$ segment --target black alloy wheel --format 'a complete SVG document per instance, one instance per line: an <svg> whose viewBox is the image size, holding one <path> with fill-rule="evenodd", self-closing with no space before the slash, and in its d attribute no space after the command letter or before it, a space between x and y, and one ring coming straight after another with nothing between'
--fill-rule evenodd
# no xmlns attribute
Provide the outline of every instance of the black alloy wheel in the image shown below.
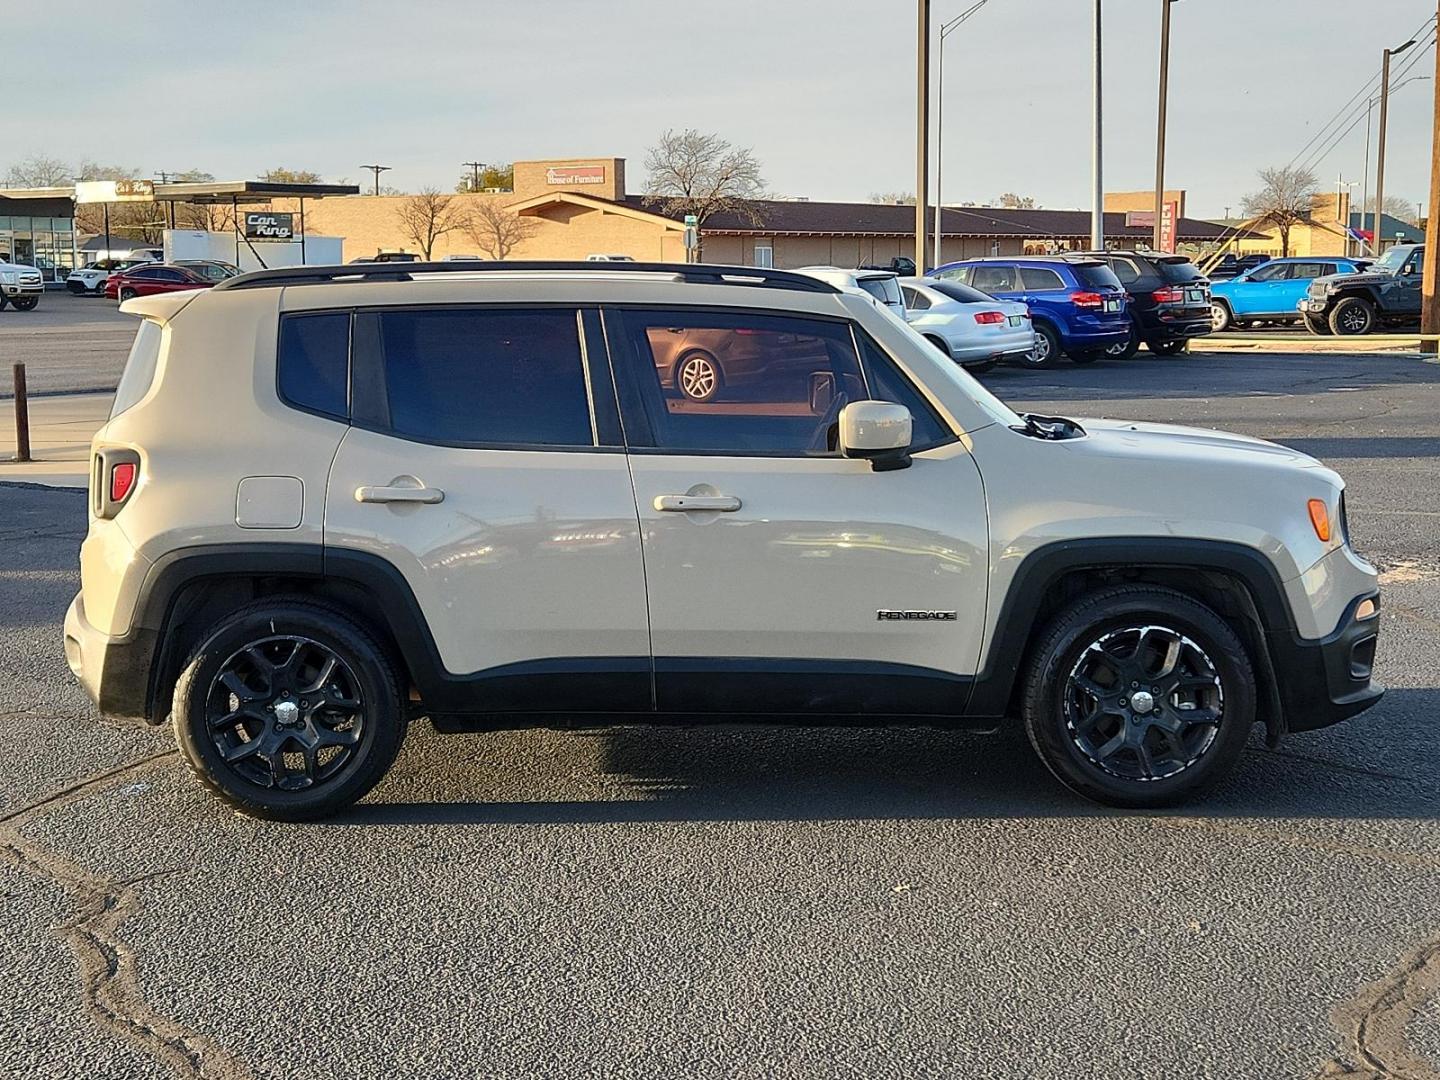
<svg viewBox="0 0 1440 1080"><path fill-rule="evenodd" d="M303 598L249 604L214 626L189 659L175 687L172 718L180 748L200 782L233 807L250 815L281 820L304 820L325 816L353 803L373 787L393 761L405 734L407 713L394 663L386 649L341 610Z"/></svg>
<svg viewBox="0 0 1440 1080"><path fill-rule="evenodd" d="M1255 718L1256 682L1248 651L1233 629L1215 612L1192 597L1162 586L1134 584L1111 587L1083 597L1058 614L1036 641L1023 693L1022 710L1026 732L1043 763L1061 782L1083 796L1114 806L1148 808L1172 805L1207 791L1232 769L1244 749Z"/></svg>
<svg viewBox="0 0 1440 1080"><path fill-rule="evenodd" d="M1328 324L1333 334L1340 336L1362 335L1371 332L1375 325L1376 315L1374 307L1366 300L1357 296L1350 296L1341 298L1333 307L1328 315Z"/></svg>

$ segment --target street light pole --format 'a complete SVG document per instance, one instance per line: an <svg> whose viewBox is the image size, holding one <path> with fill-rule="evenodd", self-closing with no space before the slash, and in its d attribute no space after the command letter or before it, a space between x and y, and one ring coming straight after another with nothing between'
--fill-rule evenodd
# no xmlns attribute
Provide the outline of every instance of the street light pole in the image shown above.
<svg viewBox="0 0 1440 1080"><path fill-rule="evenodd" d="M942 239L942 208L944 204L942 180L943 166L943 123L944 77L943 59L945 43L949 34L986 4L989 0L977 0L971 7L940 27L937 61L936 120L935 211L934 218L933 265L939 267L943 262L941 253Z"/></svg>
<svg viewBox="0 0 1440 1080"><path fill-rule="evenodd" d="M1422 259L1422 292L1421 335L1440 335L1440 49L1436 49L1435 90L1432 115L1432 154L1428 211L1425 223L1426 242ZM1437 341L1421 341L1421 352L1437 353ZM1437 17L1440 17L1440 2L1437 2Z"/></svg>
<svg viewBox="0 0 1440 1080"><path fill-rule="evenodd" d="M1093 0L1093 121L1091 249L1097 251L1104 250L1102 149L1102 0Z"/></svg>
<svg viewBox="0 0 1440 1080"><path fill-rule="evenodd" d="M923 274L927 263L925 256L926 238L926 217L929 194L929 88L931 0L917 0L917 116L915 240L915 264L917 274Z"/></svg>
<svg viewBox="0 0 1440 1080"><path fill-rule="evenodd" d="M1377 256L1383 253L1383 235L1384 177L1388 106L1390 61L1392 56L1400 54L1416 43L1411 39L1395 49L1386 48L1383 53L1379 108L1375 210L1375 252Z"/></svg>
<svg viewBox="0 0 1440 1080"><path fill-rule="evenodd" d="M1168 66L1171 8L1175 0L1161 0L1162 12L1160 51L1155 194L1155 202L1152 245L1154 250L1162 250L1162 219L1164 195L1164 169L1168 90Z"/></svg>

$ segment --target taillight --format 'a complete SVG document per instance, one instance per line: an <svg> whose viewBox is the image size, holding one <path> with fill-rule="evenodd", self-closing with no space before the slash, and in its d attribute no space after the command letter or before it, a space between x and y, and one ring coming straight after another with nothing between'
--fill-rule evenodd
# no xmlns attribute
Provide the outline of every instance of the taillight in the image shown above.
<svg viewBox="0 0 1440 1080"><path fill-rule="evenodd" d="M128 448L106 447L97 450L94 457L91 480L92 509L96 516L103 519L113 518L123 506L138 485L140 457L136 451Z"/></svg>
<svg viewBox="0 0 1440 1080"><path fill-rule="evenodd" d="M1100 294L1094 292L1082 291L1077 291L1071 295L1071 302L1079 307L1103 307L1104 299Z"/></svg>
<svg viewBox="0 0 1440 1080"><path fill-rule="evenodd" d="M996 311L984 311L975 313L974 318L978 324L987 325L999 324L1005 322L1006 317L1003 313Z"/></svg>
<svg viewBox="0 0 1440 1080"><path fill-rule="evenodd" d="M1153 291L1152 299L1158 303L1175 303L1182 302L1184 297L1184 293L1182 289L1176 288L1164 288Z"/></svg>
<svg viewBox="0 0 1440 1080"><path fill-rule="evenodd" d="M134 484L136 476L136 466L134 462L123 461L112 465L110 476L110 500L115 503L123 502L128 496Z"/></svg>

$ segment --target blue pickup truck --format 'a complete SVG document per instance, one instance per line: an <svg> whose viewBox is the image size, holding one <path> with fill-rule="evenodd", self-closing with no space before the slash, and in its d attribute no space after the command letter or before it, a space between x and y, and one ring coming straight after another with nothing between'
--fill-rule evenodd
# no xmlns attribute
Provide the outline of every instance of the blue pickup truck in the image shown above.
<svg viewBox="0 0 1440 1080"><path fill-rule="evenodd" d="M1318 257L1310 256L1271 259L1229 280L1211 282L1211 313L1213 330L1221 331L1248 326L1251 322L1266 321L1293 323L1302 318L1296 306L1305 296L1311 281L1318 277L1360 272L1369 266L1371 260L1330 256Z"/></svg>

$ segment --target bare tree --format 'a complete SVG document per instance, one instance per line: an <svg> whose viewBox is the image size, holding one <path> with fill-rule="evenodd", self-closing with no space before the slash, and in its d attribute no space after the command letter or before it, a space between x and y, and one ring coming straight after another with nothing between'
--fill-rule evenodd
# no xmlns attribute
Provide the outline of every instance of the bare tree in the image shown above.
<svg viewBox="0 0 1440 1080"><path fill-rule="evenodd" d="M430 260L436 242L443 236L465 227L468 222L464 209L453 196L443 194L433 187L426 187L416 194L406 198L397 209L397 215L406 236L418 246L424 259Z"/></svg>
<svg viewBox="0 0 1440 1080"><path fill-rule="evenodd" d="M887 192L871 193L869 199L870 203L893 205L914 205L916 201L915 192L905 191L903 192Z"/></svg>
<svg viewBox="0 0 1440 1080"><path fill-rule="evenodd" d="M1318 192L1318 181L1313 172L1305 168L1263 168L1257 172L1263 186L1260 190L1245 196L1242 203L1245 214L1259 226L1272 225L1279 233L1283 256L1288 256L1290 230L1294 225L1310 220L1313 198Z"/></svg>
<svg viewBox="0 0 1440 1080"><path fill-rule="evenodd" d="M314 184L323 182L321 176L314 172L303 170L294 170L286 168L274 168L260 174L258 179L265 182L289 184Z"/></svg>
<svg viewBox="0 0 1440 1080"><path fill-rule="evenodd" d="M498 205L492 199L486 199L471 210L467 232L484 253L494 259L503 260L520 244L534 235L538 229L538 224L534 219L523 217Z"/></svg>
<svg viewBox="0 0 1440 1080"><path fill-rule="evenodd" d="M70 183L75 175L66 162L43 155L33 155L13 165L4 173L3 182L6 187L33 188L58 186Z"/></svg>
<svg viewBox="0 0 1440 1080"><path fill-rule="evenodd" d="M1416 203L1399 196L1387 195L1385 199L1384 214L1409 224L1419 226L1421 207ZM1368 215L1373 215L1375 208L1375 203L1373 195L1364 206L1364 212Z"/></svg>
<svg viewBox="0 0 1440 1080"><path fill-rule="evenodd" d="M648 190L643 200L645 206L658 206L668 216L694 215L702 229L707 219L719 212L736 212L754 225L761 225L760 214L752 201L764 197L764 184L759 163L751 150L734 146L717 134L700 132L692 128L680 132L665 130L657 144L648 150L646 160Z"/></svg>

